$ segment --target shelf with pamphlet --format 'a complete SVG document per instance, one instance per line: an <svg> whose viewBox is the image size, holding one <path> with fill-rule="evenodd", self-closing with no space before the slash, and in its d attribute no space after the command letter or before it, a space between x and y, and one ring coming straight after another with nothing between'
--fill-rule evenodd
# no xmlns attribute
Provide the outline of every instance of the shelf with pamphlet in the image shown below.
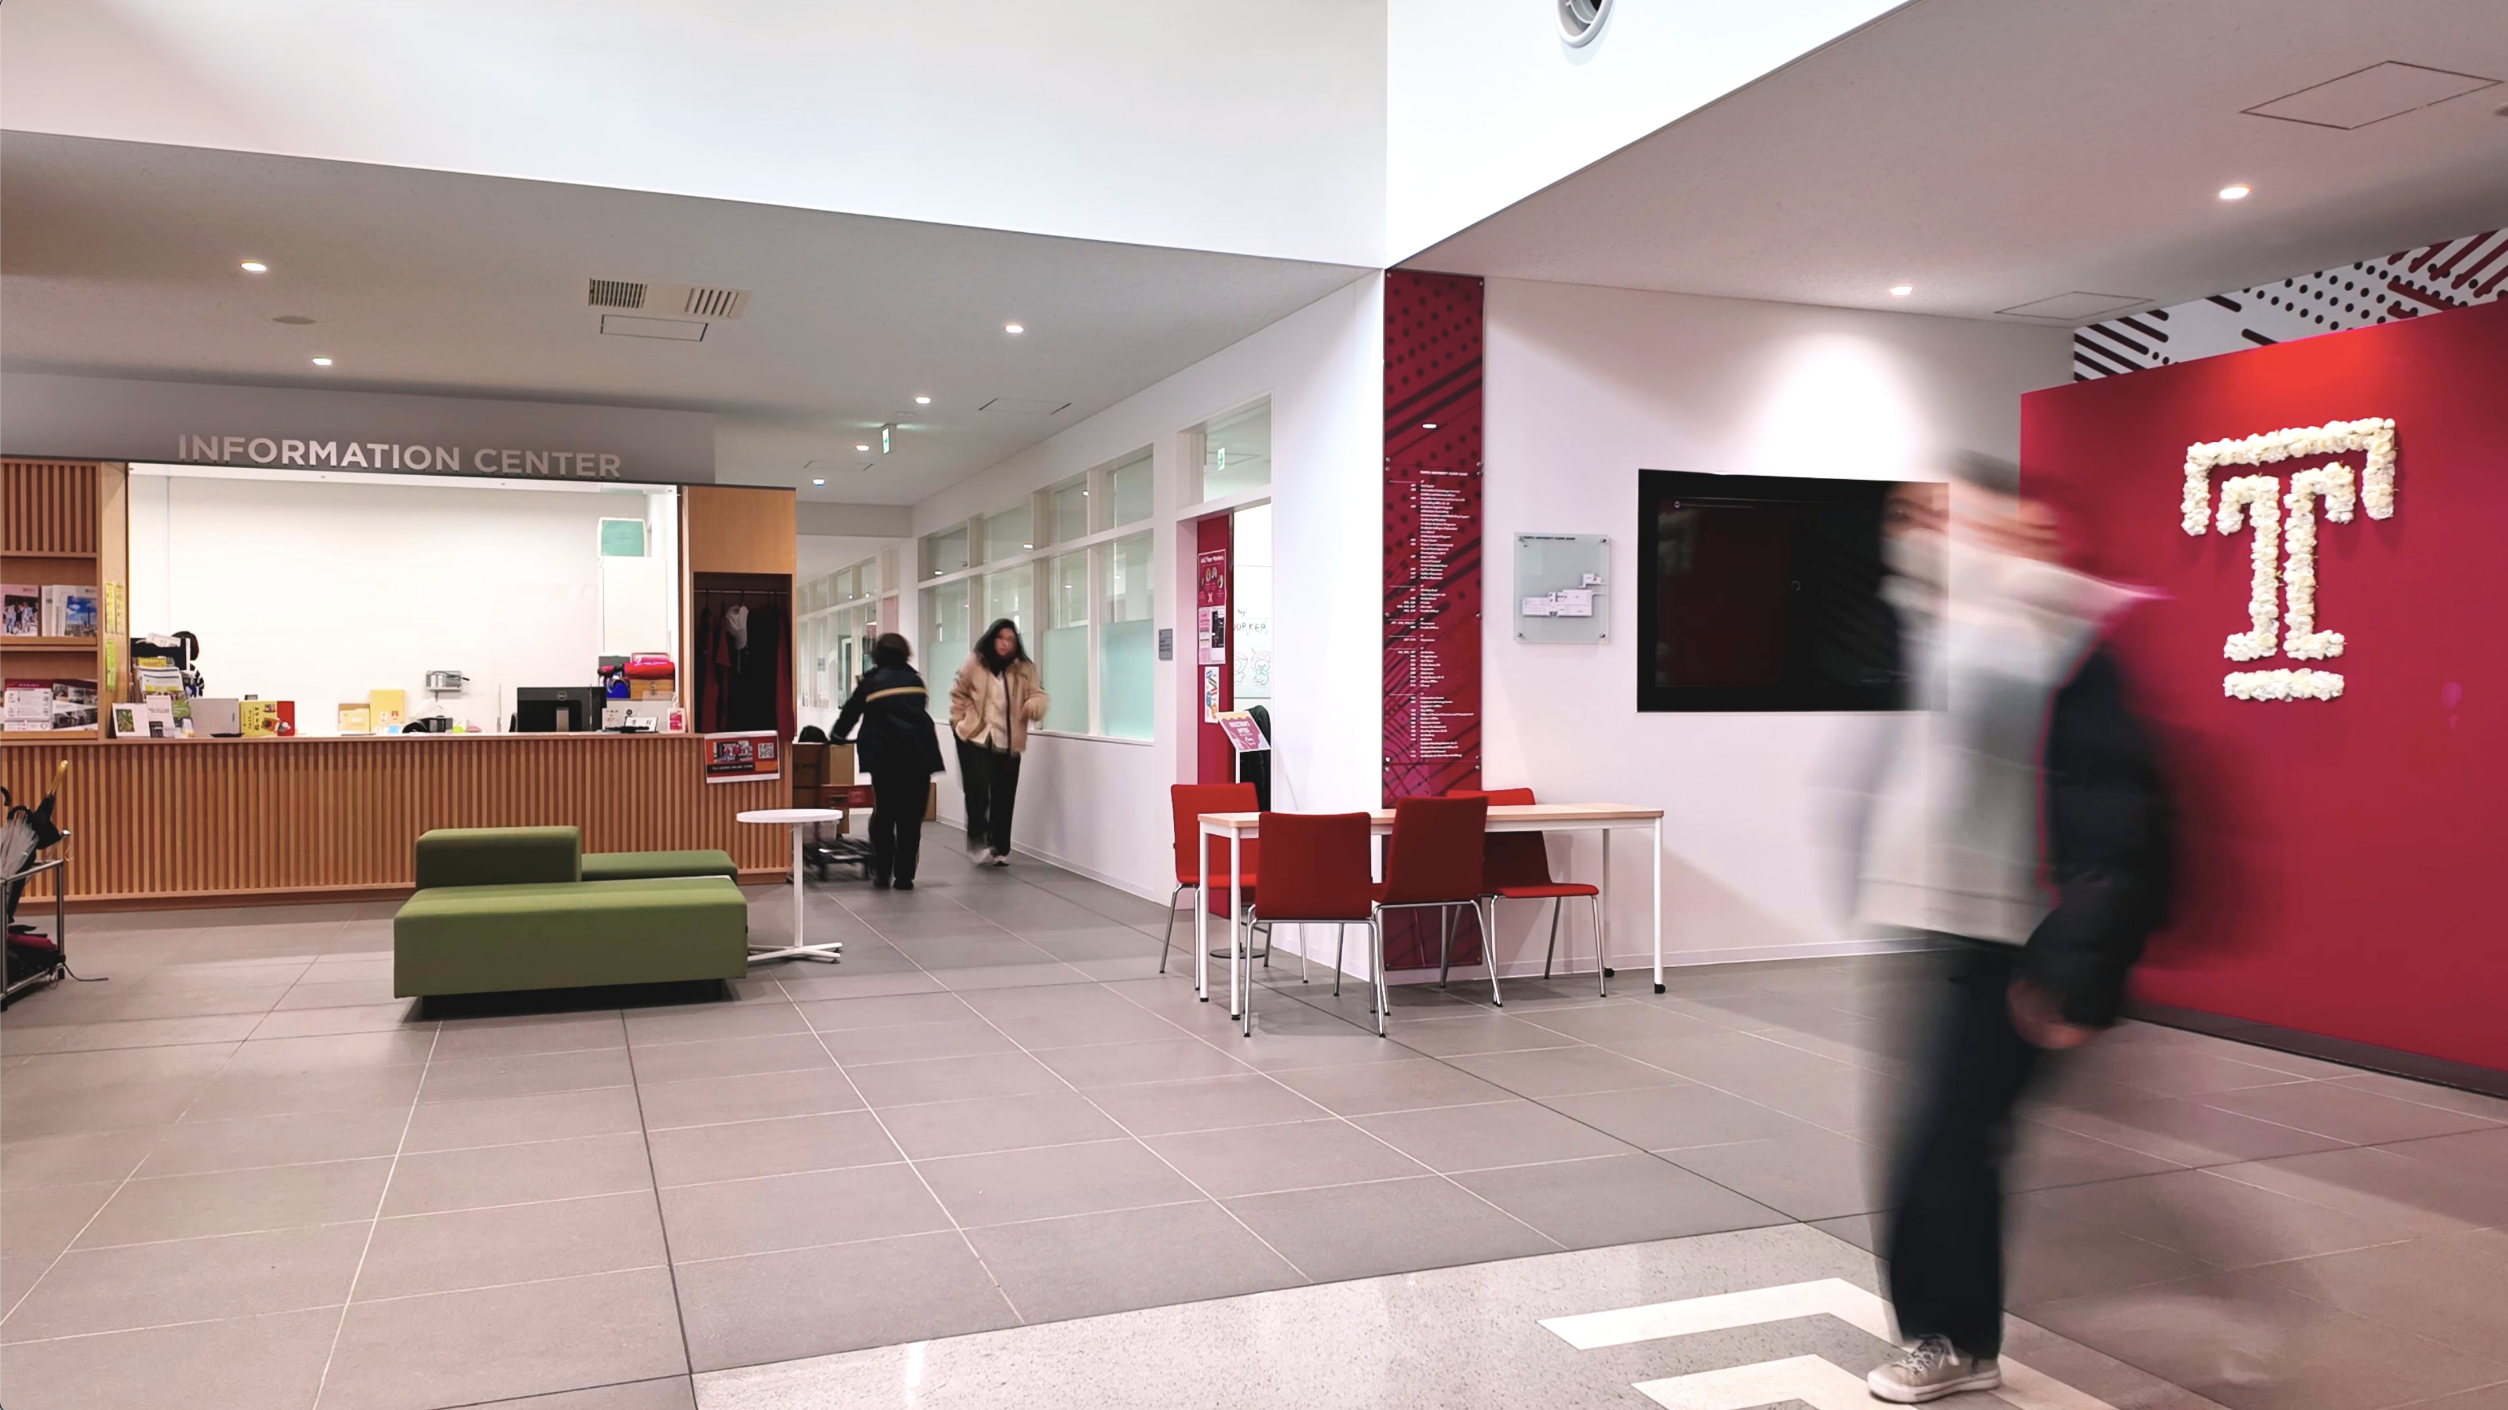
<svg viewBox="0 0 2508 1410"><path fill-rule="evenodd" d="M114 464L11 460L0 462L0 739L12 743L90 740L100 738L100 706L121 686L121 656L107 646L108 621L119 622L127 544L123 467Z"/></svg>

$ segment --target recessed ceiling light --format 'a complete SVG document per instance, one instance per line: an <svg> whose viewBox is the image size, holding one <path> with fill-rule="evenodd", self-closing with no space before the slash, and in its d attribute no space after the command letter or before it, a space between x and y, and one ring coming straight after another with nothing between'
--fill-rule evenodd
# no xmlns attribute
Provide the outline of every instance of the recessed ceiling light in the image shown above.
<svg viewBox="0 0 2508 1410"><path fill-rule="evenodd" d="M310 359L314 366L327 367L333 365L333 359L328 356L315 356Z"/></svg>
<svg viewBox="0 0 2508 1410"><path fill-rule="evenodd" d="M241 262L240 267L244 272L255 274L267 273L268 269L267 263L257 260L246 260Z"/></svg>
<svg viewBox="0 0 2508 1410"><path fill-rule="evenodd" d="M1023 334L1024 326L1018 323L1008 323L1004 325L1004 332L1011 335Z"/></svg>
<svg viewBox="0 0 2508 1410"><path fill-rule="evenodd" d="M1021 548L1031 550L1035 547L1033 543L1023 543Z"/></svg>
<svg viewBox="0 0 2508 1410"><path fill-rule="evenodd" d="M1913 285L1901 285L1889 287L1888 293L1894 297L1907 297L1913 293Z"/></svg>
<svg viewBox="0 0 2508 1410"><path fill-rule="evenodd" d="M913 400L919 405L929 405L933 399L927 395L918 395Z"/></svg>
<svg viewBox="0 0 2508 1410"><path fill-rule="evenodd" d="M823 486L827 482L822 478L814 478L811 483L815 486Z"/></svg>
<svg viewBox="0 0 2508 1410"><path fill-rule="evenodd" d="M858 443L855 448L858 453L866 453L870 450L870 446L866 443Z"/></svg>
<svg viewBox="0 0 2508 1410"><path fill-rule="evenodd" d="M1438 423L1428 422L1422 424L1421 429L1431 431L1438 429Z"/></svg>
<svg viewBox="0 0 2508 1410"><path fill-rule="evenodd" d="M2219 199L2226 201L2242 200L2251 194L2251 187L2242 183L2226 186L2218 192Z"/></svg>

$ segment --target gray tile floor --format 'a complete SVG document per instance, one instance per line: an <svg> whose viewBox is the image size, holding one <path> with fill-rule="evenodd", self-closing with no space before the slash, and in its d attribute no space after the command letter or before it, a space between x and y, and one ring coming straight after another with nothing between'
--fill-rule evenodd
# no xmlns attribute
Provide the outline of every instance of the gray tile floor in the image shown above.
<svg viewBox="0 0 2508 1410"><path fill-rule="evenodd" d="M1869 1270L1876 1144L1896 1088L1890 1045L1923 966L1904 956L1683 970L1663 998L1634 983L1598 1001L1585 981L1513 984L1503 1013L1475 985L1399 991L1391 1042L1366 1029L1363 997L1272 971L1248 1042L1180 976L1157 976L1159 907L1040 865L975 872L934 832L923 889L901 896L842 882L811 893L810 930L847 941L845 964L764 969L726 1002L426 1021L389 995L388 906L93 916L73 931L81 968L113 979L33 996L0 1021L0 1400L13 1408L453 1406L547 1396L543 1410L690 1405L692 1374L1468 1264L1763 1229L1817 1241ZM2020 1159L2014 1311L2063 1337L2240 1409L2508 1404L2508 1104L2151 1026L2129 1025L2089 1049L2039 1113ZM789 893L758 889L752 927L780 935Z"/></svg>

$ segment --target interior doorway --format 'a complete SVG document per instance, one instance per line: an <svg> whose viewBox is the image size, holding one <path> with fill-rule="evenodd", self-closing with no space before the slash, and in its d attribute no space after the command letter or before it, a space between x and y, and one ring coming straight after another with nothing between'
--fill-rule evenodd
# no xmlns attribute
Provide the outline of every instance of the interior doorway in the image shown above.
<svg viewBox="0 0 2508 1410"><path fill-rule="evenodd" d="M1272 626L1274 561L1271 504L1260 503L1195 521L1196 596L1189 689L1198 701L1195 779L1204 783L1254 781L1268 794L1268 757L1258 757L1241 773L1236 750L1214 717L1222 712L1262 710L1256 718L1269 736L1273 669Z"/></svg>

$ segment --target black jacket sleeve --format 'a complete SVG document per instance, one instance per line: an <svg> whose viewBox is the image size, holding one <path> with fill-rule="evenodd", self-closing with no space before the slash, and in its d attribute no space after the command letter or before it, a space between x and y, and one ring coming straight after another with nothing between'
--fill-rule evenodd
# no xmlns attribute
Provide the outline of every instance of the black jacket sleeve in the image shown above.
<svg viewBox="0 0 2508 1410"><path fill-rule="evenodd" d="M2065 1021L2093 1027L2113 1024L2122 1003L2126 978L2152 932L2166 922L2173 883L2173 817L2161 765L2149 731L2133 711L2113 657L2101 646L2055 697L2046 737L2044 802L2050 878L2057 891L2057 905L2031 936L2022 952L2022 976L2053 995Z"/></svg>
<svg viewBox="0 0 2508 1410"><path fill-rule="evenodd" d="M859 682L842 706L839 716L830 732L832 742L842 743L849 742L864 713L868 688L866 677L865 681Z"/></svg>

